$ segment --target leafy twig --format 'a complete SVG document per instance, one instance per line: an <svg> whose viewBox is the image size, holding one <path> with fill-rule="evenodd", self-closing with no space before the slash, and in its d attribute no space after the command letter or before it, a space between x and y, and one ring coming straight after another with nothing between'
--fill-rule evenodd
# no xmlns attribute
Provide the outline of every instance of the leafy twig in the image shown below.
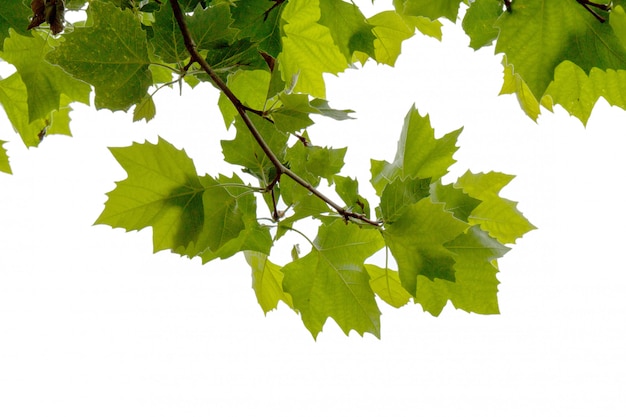
<svg viewBox="0 0 626 417"><path fill-rule="evenodd" d="M214 83L232 103L255 140L275 167L277 171L277 177L284 175L289 177L312 194L319 198L344 218L348 220L351 218L356 219L368 224L379 227L382 223L370 219L362 214L353 212L345 209L323 194L309 183L288 168L281 162L268 145L246 112L249 110L234 94L221 78L220 79L212 68L199 53L193 40L190 32L184 18L184 14L181 9L178 0L170 0L174 16L176 20L184 40L185 46L191 56L192 61L198 63L202 69L206 72Z"/></svg>

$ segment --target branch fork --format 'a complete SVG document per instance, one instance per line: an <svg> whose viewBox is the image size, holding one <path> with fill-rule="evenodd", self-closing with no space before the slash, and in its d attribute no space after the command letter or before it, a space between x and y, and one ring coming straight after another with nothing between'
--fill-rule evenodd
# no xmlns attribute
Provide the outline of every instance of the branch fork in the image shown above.
<svg viewBox="0 0 626 417"><path fill-rule="evenodd" d="M266 187L266 191L270 191L273 193L274 186L279 182L282 175L286 175L324 202L344 218L346 222L352 219L358 220L373 226L379 227L383 224L378 221L370 219L364 215L347 210L323 194L309 183L292 171L280 161L268 145L248 115L248 111L256 112L246 106L237 98L224 81L220 79L212 68L199 53L193 40L191 34L185 21L184 14L180 7L178 0L170 0L174 16L176 20L184 40L184 44L191 57L191 61L199 64L202 70L206 72L217 87L232 103L248 129L261 149L265 153L276 169L276 178ZM274 218L279 212L275 209Z"/></svg>

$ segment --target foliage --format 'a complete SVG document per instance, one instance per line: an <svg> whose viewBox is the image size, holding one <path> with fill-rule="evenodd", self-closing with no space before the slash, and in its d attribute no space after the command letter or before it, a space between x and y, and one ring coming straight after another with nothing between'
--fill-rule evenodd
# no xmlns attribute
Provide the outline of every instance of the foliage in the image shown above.
<svg viewBox="0 0 626 417"><path fill-rule="evenodd" d="M440 39L442 18L461 23L474 49L490 46L503 55L503 93L516 93L523 110L535 120L543 108L560 105L585 124L598 98L626 109L622 92L626 83L626 14L622 0L606 5L583 0L439 0L394 0L391 9L366 17L355 3L341 0L35 0L30 8L18 0L0 10L1 59L13 65L16 72L0 81L0 102L13 126L27 146L36 146L47 134L69 134L69 113L73 102L89 103L92 91L96 108L133 112L133 120L151 120L159 111L153 98L162 87L184 82L192 86L208 82L222 93L217 104L227 125L236 132L233 139L221 141L225 161L240 168L236 174L212 176L199 173L188 155L161 138L155 143L137 143L110 151L128 175L111 192L97 223L132 230L152 227L154 251L165 250L207 262L242 252L252 271L253 287L264 313L273 310L281 301L300 315L306 328L316 337L330 317L346 332L380 334L379 299L397 308L413 300L435 316L449 303L462 310L484 314L497 313L498 259L509 250L508 246L533 228L512 203L498 194L514 177L498 173L466 173L450 184L443 180L453 162L461 129L436 138L428 116L411 107L406 115L393 162L372 160L370 182L377 197L365 199L358 180L341 175L346 150L318 146L307 131L317 115L339 121L353 117L350 110L332 108L326 98L324 76L372 61L394 66L404 41L417 32ZM292 261L280 266L271 260L274 244L287 236L296 236L311 248L301 256L299 246L292 249ZM63 15L78 9L86 11L86 21L62 22ZM8 156L0 140L0 170L11 173ZM306 221L318 228L316 236L308 236Z"/></svg>

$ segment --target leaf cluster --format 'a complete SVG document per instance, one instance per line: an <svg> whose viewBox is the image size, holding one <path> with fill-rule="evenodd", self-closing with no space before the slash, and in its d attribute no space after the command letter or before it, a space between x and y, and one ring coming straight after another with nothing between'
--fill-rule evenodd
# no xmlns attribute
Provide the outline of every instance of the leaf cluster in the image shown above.
<svg viewBox="0 0 626 417"><path fill-rule="evenodd" d="M505 174L467 172L453 183L444 183L443 178L453 163L460 129L436 139L429 118L414 108L408 110L393 162L372 160L370 182L377 200L367 201L357 179L341 175L347 150L316 145L306 129L322 116L337 121L352 118L351 110L334 109L326 99L325 74L336 74L369 60L393 66L401 51L402 42L418 31L428 36L441 37L440 17L455 21L461 1L394 0L394 8L367 18L355 4L339 0L56 0L55 7L66 5L65 16L83 9L87 20L67 23L63 33L55 37L58 26L48 31L46 18L29 32L29 7L18 2L0 12L1 58L15 67L15 73L0 81L0 99L9 119L27 146L36 146L49 133L69 134L69 110L72 102L90 103L90 93L97 109L132 111L133 120L150 120L157 115L154 97L161 89L184 83L193 86L209 82L222 93L217 104L226 125L236 132L233 139L221 141L224 160L239 168L235 174L214 176L199 173L188 155L160 137L156 143L137 143L110 151L127 174L108 195L108 200L96 223L129 230L152 228L154 251L167 250L206 262L243 253L252 271L253 287L263 311L273 310L281 300L301 316L304 324L315 338L331 317L346 334L353 330L380 336L379 300L398 308L412 300L437 316L449 301L457 308L483 314L497 313L497 260L509 250L507 245L534 228L516 208L516 204L499 196L500 191L513 177ZM597 71L619 71L621 44L611 24L595 29L599 24L580 12L570 26L595 24L591 30L597 39L584 43L586 49L566 54L559 45L545 46L543 40L522 42L546 49L541 58L542 70L525 74L523 45L514 37L534 0L513 3L514 14L508 15L498 0L471 1L463 22L476 48L498 39L496 49L506 54L507 81L515 80L515 91L540 97L560 88L545 74L548 65L564 57L580 67L552 66L550 71L581 71L594 75L595 61L587 56L590 50L610 46L600 60L606 67ZM280 266L269 259L275 244L289 235L309 248L302 255L295 245L291 261ZM11 172L0 140L0 170ZM386 261L376 263L374 254L382 253ZM306 221L318 230L311 237ZM582 43L583 34L571 41Z"/></svg>

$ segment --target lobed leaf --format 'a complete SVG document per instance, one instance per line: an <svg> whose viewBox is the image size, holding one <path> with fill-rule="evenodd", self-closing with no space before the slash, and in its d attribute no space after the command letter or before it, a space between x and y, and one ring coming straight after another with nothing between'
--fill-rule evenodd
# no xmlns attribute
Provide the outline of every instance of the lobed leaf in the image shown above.
<svg viewBox="0 0 626 417"><path fill-rule="evenodd" d="M51 112L59 109L62 94L76 101L88 104L91 88L87 84L72 77L57 66L52 65L44 58L53 49L45 38L38 32L34 32L32 37L28 37L12 32L10 37L4 40L4 51L0 53L0 57L15 66L26 88L28 122L30 123L39 119L45 119Z"/></svg>
<svg viewBox="0 0 626 417"><path fill-rule="evenodd" d="M380 312L375 301L374 294L369 284L370 277L364 266L364 261L382 247L384 243L380 234L377 230L361 228L354 224L346 224L341 220L337 220L330 224L321 226L310 253L303 257L286 265L282 270L284 274L283 288L292 296L294 308L301 313L303 322L315 339L328 318L333 318L346 334L353 330L360 334L368 332L380 338Z"/></svg>
<svg viewBox="0 0 626 417"><path fill-rule="evenodd" d="M469 217L469 224L478 225L503 244L514 243L516 239L535 228L522 214L517 208L517 203L513 202L498 195L501 189L512 180L515 176L494 172L474 174L468 171L456 181L455 186L460 188L470 196L482 201L471 213Z"/></svg>
<svg viewBox="0 0 626 417"><path fill-rule="evenodd" d="M421 304L424 310L435 316L439 315L449 300L458 309L481 314L495 314L499 313L497 294L498 281L495 276L498 271L495 260L510 250L491 237L477 226L473 226L453 240L443 245L454 254L455 262L455 278L454 282L448 280L438 279L431 280L423 276L418 276L415 302Z"/></svg>
<svg viewBox="0 0 626 417"><path fill-rule="evenodd" d="M318 23L321 16L319 0L292 0L287 3L282 14L282 19L286 22L283 27L284 34L282 39L283 47L278 59L284 80L296 79L294 91L308 94L321 98L325 98L325 84L323 78L324 73L336 74L346 69L348 62L334 42L330 29Z"/></svg>
<svg viewBox="0 0 626 417"><path fill-rule="evenodd" d="M434 136L434 130L431 126L428 116L422 117L413 105L406 116L393 163L388 163L384 161L372 161L371 173L372 177L371 182L380 196L386 184L390 182L395 178L431 178L433 181L443 176L448 172L448 168L455 162L452 155L457 151L456 140L462 129L449 133L436 140Z"/></svg>
<svg viewBox="0 0 626 417"><path fill-rule="evenodd" d="M626 50L611 25L601 23L578 2L570 0L527 0L515 3L513 13L503 13L496 24L500 31L495 52L505 54L509 64L513 65L515 73L521 76L535 97L542 97L553 79L556 67L563 61L571 61L587 73L594 67L604 70L611 69L615 70L626 69Z"/></svg>
<svg viewBox="0 0 626 417"><path fill-rule="evenodd" d="M130 10L123 11L110 3L99 0L90 1L87 11L92 26L76 27L74 32L65 35L65 41L46 57L53 64L58 65L73 76L94 86L95 90L95 108L106 108L112 110L125 110L142 100L152 82L146 37L140 23Z"/></svg>
<svg viewBox="0 0 626 417"><path fill-rule="evenodd" d="M422 276L432 280L436 278L452 281L456 281L454 268L455 260L454 255L444 244L454 239L469 227L466 223L454 217L452 213L446 210L443 203L434 203L428 198L424 198L402 210L401 215L392 223L385 224L383 235L386 243L397 262L399 270L399 276L403 286L411 295L416 296L418 276Z"/></svg>
<svg viewBox="0 0 626 417"><path fill-rule="evenodd" d="M498 36L499 32L495 25L496 21L503 11L503 0L476 0L471 3L463 19L462 24L463 29L470 38L470 47L476 50L491 44Z"/></svg>
<svg viewBox="0 0 626 417"><path fill-rule="evenodd" d="M354 52L358 51L363 52L370 56L375 56L374 41L376 38L372 31L373 27L371 23L367 21L365 17L360 10L355 4L345 2L342 0L319 0L320 16L318 23L330 29L330 33L335 43L348 62L352 62Z"/></svg>

